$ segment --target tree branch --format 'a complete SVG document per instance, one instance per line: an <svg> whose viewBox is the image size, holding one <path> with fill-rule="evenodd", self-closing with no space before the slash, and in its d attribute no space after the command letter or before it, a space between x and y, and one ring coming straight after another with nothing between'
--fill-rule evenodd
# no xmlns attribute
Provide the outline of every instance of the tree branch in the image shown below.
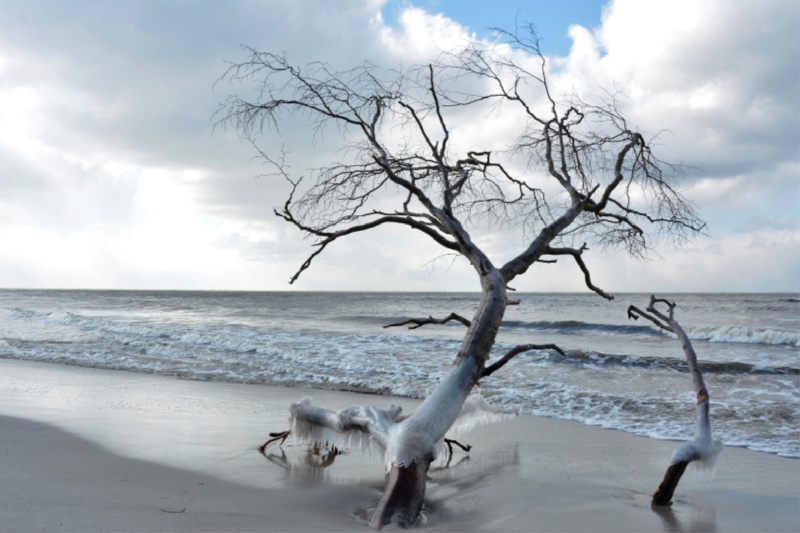
<svg viewBox="0 0 800 533"><path fill-rule="evenodd" d="M499 360L482 371L481 378L487 377L502 367L518 354L533 350L543 350L547 349L555 351L564 356L566 356L565 352L560 348L553 344L538 345L530 344L525 345L520 345L515 347L508 352Z"/></svg>
<svg viewBox="0 0 800 533"><path fill-rule="evenodd" d="M371 229L380 225L387 223L394 223L406 225L428 235L441 245L445 247L456 251L460 251L460 247L454 242L448 240L434 229L418 221L408 217L390 216L386 216L379 219L371 221L367 223L350 227L334 233L319 233L313 230L305 230L325 238L314 245L320 248L312 253L306 260L296 273L290 278L290 285L299 278L300 274L310 266L313 259L323 251L327 245L339 238L355 233ZM290 214L282 213L276 211L276 214L288 221L295 223L299 227L303 228L293 220Z"/></svg>
<svg viewBox="0 0 800 533"><path fill-rule="evenodd" d="M674 330L669 326L664 324L659 320L655 317L641 310L633 305L630 305L627 310L627 315L629 319L637 320L640 316L652 322L660 328L670 332L674 333Z"/></svg>
<svg viewBox="0 0 800 533"><path fill-rule="evenodd" d="M609 300L613 300L614 296L606 293L601 289L592 284L590 273L581 256L584 251L589 249L588 248L585 242L580 249L562 248L553 248L548 246L543 253L549 255L571 255L574 259L584 274L585 282L587 287L601 296Z"/></svg>
<svg viewBox="0 0 800 533"><path fill-rule="evenodd" d="M281 446L286 439L291 433L291 429L286 431L277 433L271 433L269 434L271 438L264 443L263 445L259 446L259 452L264 454L264 451L268 444L280 440Z"/></svg>

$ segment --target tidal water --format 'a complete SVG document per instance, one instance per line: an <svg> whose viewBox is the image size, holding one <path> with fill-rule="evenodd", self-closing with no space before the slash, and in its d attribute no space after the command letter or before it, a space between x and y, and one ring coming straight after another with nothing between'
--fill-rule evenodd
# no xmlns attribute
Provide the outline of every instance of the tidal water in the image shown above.
<svg viewBox="0 0 800 533"><path fill-rule="evenodd" d="M0 357L170 375L193 380L216 380L350 390L423 398L437 385L457 351L465 328L458 323L414 329L382 327L408 318L443 317L453 311L471 319L481 297L474 293L360 293L0 290ZM648 294L616 294L613 303L592 294L514 293L522 304L508 308L492 358L500 357L515 344L556 344L566 351L566 357L547 350L524 353L482 383L484 396L494 403L514 407L526 413L573 420L657 438L688 439L693 433L695 395L681 346L674 336L660 332L648 322L627 319L627 306L647 307ZM692 339L711 397L712 424L715 437L728 444L800 458L800 297L796 294L660 294L678 304L675 315Z"/></svg>

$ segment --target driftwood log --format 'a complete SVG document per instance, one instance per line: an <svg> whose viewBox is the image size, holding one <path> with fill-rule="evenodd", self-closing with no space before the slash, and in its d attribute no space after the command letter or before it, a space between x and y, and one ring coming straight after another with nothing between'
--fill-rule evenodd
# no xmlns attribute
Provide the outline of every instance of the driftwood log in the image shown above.
<svg viewBox="0 0 800 533"><path fill-rule="evenodd" d="M709 394L697 361L697 356L687 335L674 317L675 303L652 296L645 312L632 305L627 309L628 317L637 321L640 316L652 322L661 329L677 335L682 345L692 377L697 397L697 421L694 438L674 450L670 464L661 483L652 498L651 504L661 506L670 504L676 488L686 468L692 461L702 467L712 468L717 457L723 447L721 442L712 439L709 415ZM660 303L668 306L666 315L657 310L655 306Z"/></svg>

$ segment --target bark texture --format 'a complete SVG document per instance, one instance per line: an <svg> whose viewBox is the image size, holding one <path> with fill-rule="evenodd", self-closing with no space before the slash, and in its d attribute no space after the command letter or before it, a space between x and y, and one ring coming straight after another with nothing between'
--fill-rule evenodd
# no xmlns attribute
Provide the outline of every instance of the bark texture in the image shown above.
<svg viewBox="0 0 800 533"><path fill-rule="evenodd" d="M680 461L670 465L667 469L664 477L652 498L651 503L654 505L662 506L670 504L675 490L690 461Z"/></svg>
<svg viewBox="0 0 800 533"><path fill-rule="evenodd" d="M430 462L424 461L416 461L408 466L393 465L386 477L386 484L384 492L372 517L369 524L373 529L380 530L385 526L394 523L406 528L416 524L423 506L426 486L426 477Z"/></svg>

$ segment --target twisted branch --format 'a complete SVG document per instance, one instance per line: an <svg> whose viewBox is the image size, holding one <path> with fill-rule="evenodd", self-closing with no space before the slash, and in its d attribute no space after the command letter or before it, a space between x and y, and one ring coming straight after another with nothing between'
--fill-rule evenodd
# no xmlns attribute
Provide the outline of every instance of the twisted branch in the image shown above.
<svg viewBox="0 0 800 533"><path fill-rule="evenodd" d="M487 377L504 366L507 363L518 354L533 350L543 350L547 349L555 351L564 356L566 356L565 352L560 348L554 344L537 345L531 344L521 345L515 347L508 352L499 360L482 371L481 378Z"/></svg>

